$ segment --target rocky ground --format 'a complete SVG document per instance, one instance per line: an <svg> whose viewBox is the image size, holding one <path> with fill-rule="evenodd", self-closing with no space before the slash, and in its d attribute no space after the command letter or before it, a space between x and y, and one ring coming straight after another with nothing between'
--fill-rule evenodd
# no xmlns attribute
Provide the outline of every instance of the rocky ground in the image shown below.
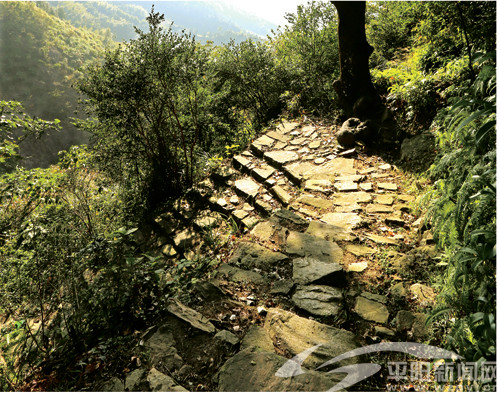
<svg viewBox="0 0 500 395"><path fill-rule="evenodd" d="M216 275L193 286L194 297L186 304L174 299L168 307L169 318L141 335L138 347L149 356L149 362L131 371L125 376L110 379L99 389L119 391L128 390L170 391L197 390L232 391L326 391L340 381L345 373L329 374L316 370L321 364L342 353L365 345L388 341L429 341L439 337L439 333L425 326L426 313L435 301L435 291L432 287L433 277L444 269L436 265L437 255L430 233L422 225L422 220L414 215L415 193L408 193L408 180L398 168L375 155L367 155L362 146L347 150L337 144L334 127L310 123L286 122L260 136L243 152L221 167L196 189L206 210L195 210L186 202L179 205L180 215L192 223L192 228L177 229L172 216L164 216L156 221L170 236L162 239L159 246L167 259L178 260L180 255L193 260L207 244L200 235L217 237L228 234L231 227L245 230L236 236L229 236L231 248L219 256ZM316 345L320 345L303 363L304 374L289 378L275 375L288 359ZM383 390L385 385L383 372L351 389L366 390ZM359 357L352 357L332 366L337 367L365 361Z"/></svg>

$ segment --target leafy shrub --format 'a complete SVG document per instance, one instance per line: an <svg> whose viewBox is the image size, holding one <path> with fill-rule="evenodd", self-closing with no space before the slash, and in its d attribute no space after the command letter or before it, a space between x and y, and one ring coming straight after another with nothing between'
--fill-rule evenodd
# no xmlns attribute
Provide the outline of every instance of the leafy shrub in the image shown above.
<svg viewBox="0 0 500 395"><path fill-rule="evenodd" d="M286 69L277 65L276 55L269 43L247 40L238 44L233 41L225 45L215 52L213 64L216 75L216 84L213 91L223 91L225 96L224 104L234 111L242 111L247 113L255 129L262 127L271 119L276 117L280 113L282 106L280 96L285 89L287 81Z"/></svg>
<svg viewBox="0 0 500 395"><path fill-rule="evenodd" d="M461 96L451 100L451 106L440 112L436 122L438 139L442 153L430 170L436 182L430 194L431 208L428 215L432 220L439 245L446 248L451 256L448 283L441 295L443 305L435 310L433 318L447 313L454 321L447 340L448 344L471 361L494 360L496 353L496 331L495 327L496 297L495 263L496 257L496 132L496 76L493 54L480 56L477 60L482 69L472 87L465 87L458 91Z"/></svg>
<svg viewBox="0 0 500 395"><path fill-rule="evenodd" d="M24 108L21 102L0 100L0 175L4 173L12 171L22 158L19 152L19 143L30 137L34 137L38 138L48 131L53 130L58 130L60 121L57 119L53 121L46 121L36 117L32 118L24 112Z"/></svg>
<svg viewBox="0 0 500 395"><path fill-rule="evenodd" d="M298 5L296 14L286 14L288 25L279 28L270 41L275 50L279 67L287 70L289 83L287 91L283 98L289 102L289 107L293 109L299 107L322 114L328 113L336 107L333 83L340 73L337 33L337 20L335 8L330 2L309 1L306 5ZM298 100L299 105L291 103Z"/></svg>
<svg viewBox="0 0 500 395"><path fill-rule="evenodd" d="M79 90L87 95L87 109L98 119L94 125L88 125L92 134L94 147L102 168L125 188L135 188L136 209L141 201L146 203L146 209L155 207L166 198L177 196L192 185L195 178L200 141L208 142L203 118L210 100L207 80L203 77L208 59L208 51L196 44L193 38L186 34L180 35L173 33L170 27L166 31L161 27L164 17L153 11L148 18L150 32L144 33L138 30L139 38L107 54L103 64L89 69L87 77L79 83Z"/></svg>

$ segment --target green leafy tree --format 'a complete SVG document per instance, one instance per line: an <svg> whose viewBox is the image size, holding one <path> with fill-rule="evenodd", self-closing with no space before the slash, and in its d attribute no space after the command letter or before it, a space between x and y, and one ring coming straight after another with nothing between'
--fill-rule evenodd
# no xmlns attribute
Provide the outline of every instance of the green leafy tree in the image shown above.
<svg viewBox="0 0 500 395"><path fill-rule="evenodd" d="M276 56L271 46L267 43L248 40L237 44L233 41L219 49L215 51L213 65L215 73L215 79L214 92L224 91L224 102L229 108L233 108L237 111L244 111L250 118L256 130L262 127L271 119L276 117L280 112L282 105L279 98L286 88L287 80L286 68L277 65Z"/></svg>
<svg viewBox="0 0 500 395"><path fill-rule="evenodd" d="M279 67L285 69L288 75L288 83L287 92L283 97L289 101L299 101L296 105L315 112L326 113L332 110L336 106L333 87L333 82L340 74L339 63L337 29L337 20L334 6L328 2L309 1L306 5L298 5L296 13L286 14L287 25L279 28L275 34L270 40L275 51Z"/></svg>
<svg viewBox="0 0 500 395"><path fill-rule="evenodd" d="M24 112L24 108L20 102L8 101L1 100L0 103L0 175L13 170L22 158L19 152L19 143L30 137L40 138L47 131L59 129L58 125L60 121L57 119L53 121L46 121L39 118L32 118Z"/></svg>
<svg viewBox="0 0 500 395"><path fill-rule="evenodd" d="M209 82L204 76L209 51L198 45L190 35L176 33L162 27L164 17L153 10L148 18L149 31L145 33L137 29L139 37L111 52L107 53L103 63L89 68L86 76L78 85L79 90L86 95L87 110L95 117L95 122L88 126L93 138L94 147L103 169L126 188L135 188L138 199L144 201L147 208L154 208L166 198L177 196L194 183L199 153L199 142L207 132L201 119L204 115L204 107L209 105Z"/></svg>

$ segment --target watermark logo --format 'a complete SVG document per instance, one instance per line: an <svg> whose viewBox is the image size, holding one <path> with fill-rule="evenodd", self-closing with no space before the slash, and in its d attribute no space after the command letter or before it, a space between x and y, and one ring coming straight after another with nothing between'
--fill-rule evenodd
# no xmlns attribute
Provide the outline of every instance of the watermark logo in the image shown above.
<svg viewBox="0 0 500 395"><path fill-rule="evenodd" d="M468 383L475 382L486 383L495 382L496 376L496 364L492 362L474 363L462 362L463 357L453 352L438 347L412 342L386 342L362 347L342 354L318 366L316 371L349 358L377 352L396 352L405 353L418 358L430 359L443 361L442 363L434 364L427 362L388 362L388 379L397 381L406 380L420 383L433 380L439 385L452 382L454 377L460 377L463 382ZM342 366L325 373L343 373L348 374L338 383L328 391L338 391L349 387L372 376L381 370L382 366L375 363L360 363L351 365ZM286 362L274 375L285 378L293 377L305 373L302 367L305 360L324 344L319 344L302 352ZM402 390L401 386L395 385L393 390ZM444 362L444 360L452 360L452 362Z"/></svg>

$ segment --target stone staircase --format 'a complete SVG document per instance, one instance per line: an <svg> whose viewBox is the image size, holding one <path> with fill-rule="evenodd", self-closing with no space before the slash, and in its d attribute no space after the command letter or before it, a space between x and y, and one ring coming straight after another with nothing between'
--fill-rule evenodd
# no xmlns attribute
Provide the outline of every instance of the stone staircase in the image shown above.
<svg viewBox="0 0 500 395"><path fill-rule="evenodd" d="M335 356L370 342L397 338L419 340L426 337L425 314L394 308L396 298L401 306L423 306L433 302L433 289L423 284L409 284L403 272L418 259L430 259L429 238L420 237L421 247L413 249L413 255L399 254L416 246L416 228L420 222L410 213L414 196L403 193L398 170L378 157L365 155L359 148L345 150L336 143L334 128L319 125L285 122L256 139L248 148L197 187L210 209L193 219L198 228L214 227L220 219L214 212L233 218L238 225L248 229L225 261L218 266L216 279L201 284L197 291L199 303L189 315L202 315L194 321L209 320L215 327L203 335L205 344L216 331L214 338L231 338L231 349L225 353L216 371L214 388L221 391L325 391L340 382L343 376L327 376L313 369ZM278 378L274 373L290 358L317 344L323 344L305 360L306 374L292 378ZM187 251L196 245L196 237L191 233L184 231L174 237L175 247ZM387 275L381 256L400 263L392 268L391 288L375 287ZM179 362L179 369L172 372L176 381L193 390L181 373L185 367ZM197 325L177 314L183 320L196 329Z"/></svg>

